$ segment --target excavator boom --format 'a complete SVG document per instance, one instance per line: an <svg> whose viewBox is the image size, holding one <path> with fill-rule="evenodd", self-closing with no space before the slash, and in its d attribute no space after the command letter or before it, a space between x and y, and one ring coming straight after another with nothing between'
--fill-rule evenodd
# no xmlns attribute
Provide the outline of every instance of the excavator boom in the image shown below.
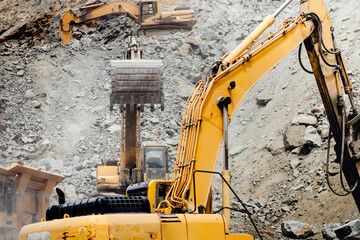
<svg viewBox="0 0 360 240"><path fill-rule="evenodd" d="M89 5L77 9L77 11L73 10L68 11L61 19L59 27L59 39L62 39L64 45L69 44L72 37L72 31L73 25L80 24L91 20L100 18L108 15L121 14L125 14L132 18L136 22L140 25L139 31L144 32L152 30L170 29L189 30L196 23L196 19L194 10L187 9L185 10L177 10L169 12L161 12L158 0L145 1L140 1L139 6L126 1L119 1ZM75 13L81 11L81 15ZM87 11L84 14L83 11Z"/></svg>
<svg viewBox="0 0 360 240"><path fill-rule="evenodd" d="M139 8L134 4L124 1L119 1L115 2L104 3L95 5L86 6L79 9L80 10L90 10L86 13L78 16L71 10L66 13L62 18L60 22L59 29L59 39L62 39L64 45L69 44L71 39L72 33L72 27L74 24L78 24L82 23L101 17L112 14L128 14L134 21L138 22L139 12Z"/></svg>
<svg viewBox="0 0 360 240"><path fill-rule="evenodd" d="M185 113L183 117L182 127L175 169L175 180L167 196L171 199L171 204L175 207L182 207L187 200L184 198L186 190L190 189L190 195L188 203L190 210L194 210L194 188L192 184L192 172L197 170L214 171L217 157L223 137L223 124L222 109L219 108L217 103L220 98L230 98L231 102L228 106L228 118L230 120L238 106L251 88L258 81L279 62L312 33L315 27L313 21L306 19L306 15L302 14L289 21L284 21L277 30L266 36L254 43L250 42L251 46L246 46L239 56L235 55L235 59L231 59L231 64L222 71L221 69L223 62L219 61L215 66L216 72L206 79L199 82L194 92L187 102ZM198 174L196 178L196 205L206 206L210 190L212 175ZM265 19L264 23L259 26L267 28L270 16ZM195 123L192 126L185 128L190 123ZM230 84L235 84L236 87L232 88ZM253 33L259 31L258 27ZM214 159L210 162L206 159Z"/></svg>
<svg viewBox="0 0 360 240"><path fill-rule="evenodd" d="M358 150L354 148L350 149L351 146L358 146L357 137L352 141L348 139L350 129L345 130L342 126L342 119L345 113L341 113L340 108L345 112L345 107L340 105L339 100L342 96L339 79L339 75L347 75L343 66L342 60L340 53L326 55L324 60L321 56L323 44L334 49L332 31L333 27L323 0L309 0L300 2L302 13L293 19L285 21L274 31L260 38L259 37L274 21L276 14L268 16L236 49L222 58L211 67L211 71L204 80L199 81L187 103L184 112L176 162L174 173L174 181L167 194L167 205L174 209L187 208L191 211L199 211L194 206L207 207L211 185L212 175L201 173L196 174L196 185L193 184L193 173L198 170L205 171L214 171L221 143L224 137L223 124L223 110L221 106L226 98L226 105L229 122L244 97L255 83L296 47L304 41L318 86L338 149L345 145L343 152L344 160L344 173L350 187L354 187L359 177L356 166ZM351 83L347 79L343 80L344 86L351 100ZM358 186L353 193L354 198L358 206L360 198ZM351 131L358 135L358 130L355 125ZM342 135L342 131L346 131L346 143ZM319 39L324 43L319 46ZM341 150L337 150L339 158Z"/></svg>

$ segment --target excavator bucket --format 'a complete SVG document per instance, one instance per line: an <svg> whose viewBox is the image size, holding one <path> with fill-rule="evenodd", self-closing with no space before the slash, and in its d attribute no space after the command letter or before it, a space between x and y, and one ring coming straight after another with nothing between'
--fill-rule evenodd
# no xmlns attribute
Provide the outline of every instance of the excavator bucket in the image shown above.
<svg viewBox="0 0 360 240"><path fill-rule="evenodd" d="M162 64L162 60L131 59L133 60L115 60L111 61L112 91L110 97L110 109L112 110L114 104L124 105L125 104L159 104L164 105L163 85L162 78L162 72L161 68Z"/></svg>

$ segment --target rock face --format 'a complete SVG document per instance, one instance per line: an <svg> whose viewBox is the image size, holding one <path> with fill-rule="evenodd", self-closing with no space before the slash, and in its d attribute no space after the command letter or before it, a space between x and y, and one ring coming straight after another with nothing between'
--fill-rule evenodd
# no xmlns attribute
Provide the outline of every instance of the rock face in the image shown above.
<svg viewBox="0 0 360 240"><path fill-rule="evenodd" d="M360 239L360 219L357 219L335 229L334 230L337 238L341 239L352 240Z"/></svg>
<svg viewBox="0 0 360 240"><path fill-rule="evenodd" d="M52 172L57 172L62 169L63 169L63 162L59 160L55 160L54 158L42 158L44 159L40 159L37 163L39 167L45 167L46 170Z"/></svg>
<svg viewBox="0 0 360 240"><path fill-rule="evenodd" d="M305 131L300 140L300 143L303 145L307 145L313 147L320 147L321 145L321 138L319 134L318 134L316 129L312 126L308 126Z"/></svg>
<svg viewBox="0 0 360 240"><path fill-rule="evenodd" d="M115 124L111 126L107 129L110 133L114 133L122 131L121 130L121 126L117 124Z"/></svg>
<svg viewBox="0 0 360 240"><path fill-rule="evenodd" d="M282 234L287 237L294 239L305 239L314 235L317 234L317 229L314 227L308 224L295 221L284 221L281 225Z"/></svg>
<svg viewBox="0 0 360 240"><path fill-rule="evenodd" d="M256 103L261 106L266 106L273 98L273 96L267 95L260 95L256 97Z"/></svg>
<svg viewBox="0 0 360 240"><path fill-rule="evenodd" d="M292 124L307 125L305 126L311 125L315 127L317 127L318 123L318 121L316 117L314 116L302 114L301 114L297 116L292 120Z"/></svg>
<svg viewBox="0 0 360 240"><path fill-rule="evenodd" d="M245 146L241 145L236 147L232 149L231 148L229 152L230 156L234 156L241 153L242 152L247 149L247 146Z"/></svg>
<svg viewBox="0 0 360 240"><path fill-rule="evenodd" d="M323 225L322 232L323 238L327 240L333 240L337 238L336 234L334 230L338 228L343 224L339 223L328 223Z"/></svg>
<svg viewBox="0 0 360 240"><path fill-rule="evenodd" d="M184 85L186 86L183 86L179 89L178 94L178 96L182 99L186 101L189 97L191 94L193 90L193 87L188 85Z"/></svg>
<svg viewBox="0 0 360 240"><path fill-rule="evenodd" d="M305 132L305 126L301 125L297 126L288 126L285 130L283 134L285 149L290 150L301 146L300 140L302 136Z"/></svg>

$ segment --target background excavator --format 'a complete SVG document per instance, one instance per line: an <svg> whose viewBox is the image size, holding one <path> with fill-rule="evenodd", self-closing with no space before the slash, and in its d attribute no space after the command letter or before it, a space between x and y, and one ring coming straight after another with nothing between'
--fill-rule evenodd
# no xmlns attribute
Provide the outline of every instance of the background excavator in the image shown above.
<svg viewBox="0 0 360 240"><path fill-rule="evenodd" d="M304 44L313 70L304 69L314 75L330 123L331 135L335 141L335 151L340 167L340 176L345 175L348 185L343 184L344 194L332 190L340 195L352 194L356 204L360 210L359 175L357 166L359 162L359 114L353 99L352 86L347 74L340 51L335 43L334 30L324 0L301 0L301 13L289 20L283 21L278 28L261 37L265 30L274 23L275 19L292 0L287 0L277 11L270 15L235 49L221 58L211 66L205 77L197 83L185 106L174 172L173 181L161 181L155 180L145 183L128 186L127 197L107 197L87 199L79 202L56 205L49 208L44 222L25 226L20 235L22 240L44 235L49 237L44 239L65 239L70 236L75 239L254 239L248 234L231 234L230 229L230 210L239 211L248 215L253 224L251 215L230 184L230 173L228 159L228 125L235 111L253 85L297 46ZM213 212L211 201L211 182L214 174L221 177L223 184L223 207ZM223 140L224 140L224 171L215 173L216 160ZM244 208L231 208L230 191ZM258 230L260 240L262 238Z"/></svg>
<svg viewBox="0 0 360 240"><path fill-rule="evenodd" d="M112 91L110 97L110 110L113 110L114 105L119 105L122 116L120 151L120 159L117 161L108 161L105 166L97 166L97 179L96 186L98 193L107 192L115 192L124 195L128 185L154 179L167 180L168 176L168 146L165 144L141 144L141 122L140 117L145 104L149 104L153 113L155 104L160 104L163 111L164 107L164 101L162 75L161 67L163 62L156 60L142 60L142 50L139 43L134 36L128 36L128 48L125 54L125 60L115 60L111 62L112 70Z"/></svg>
<svg viewBox="0 0 360 240"><path fill-rule="evenodd" d="M125 1L118 1L105 3L103 2L87 5L78 9L68 11L61 19L59 27L59 39L62 39L64 45L68 45L72 37L72 31L73 25L82 23L109 15L118 14L126 14L140 25L138 32L143 33L148 31L171 30L175 29L180 30L190 30L196 23L195 11L186 7L177 7L174 11L166 12L161 11L159 2L156 0L143 0L138 3L138 5Z"/></svg>

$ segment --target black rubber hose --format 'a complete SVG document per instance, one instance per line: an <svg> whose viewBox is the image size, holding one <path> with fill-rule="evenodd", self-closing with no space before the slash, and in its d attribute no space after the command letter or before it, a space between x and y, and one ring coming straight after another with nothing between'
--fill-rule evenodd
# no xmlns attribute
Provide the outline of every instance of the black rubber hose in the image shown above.
<svg viewBox="0 0 360 240"><path fill-rule="evenodd" d="M345 114L343 109L342 112L342 139L341 146L340 165L340 180L342 188L345 192L346 193L339 193L334 190L331 185L329 178L329 172L330 146L330 142L331 136L329 133L328 142L327 156L326 165L326 175L325 175L327 183L330 189L335 195L340 196L346 196L350 194L355 190L358 185L359 181L356 181L356 182L352 188L348 190L345 186L343 180L343 170L344 152L344 148L345 142L344 144L345 134Z"/></svg>
<svg viewBox="0 0 360 240"><path fill-rule="evenodd" d="M342 197L345 196L349 195L350 193L347 192L343 194L341 193L336 192L332 187L329 179L329 164L330 160L329 162L330 156L330 142L331 136L329 133L328 140L328 147L327 151L326 168L326 172L325 177L330 190L331 190L331 192L338 196Z"/></svg>
<svg viewBox="0 0 360 240"><path fill-rule="evenodd" d="M340 168L340 179L341 185L344 191L350 194L351 193L355 190L358 184L358 179L356 182L353 187L354 188L348 189L350 190L346 189L346 188L344 184L342 175L343 173L343 168L344 154L345 136L345 113L343 108L342 111L342 136L341 151Z"/></svg>
<svg viewBox="0 0 360 240"><path fill-rule="evenodd" d="M307 69L305 67L302 62L301 57L302 42L301 44L300 42L298 53L298 58L300 65L304 71L310 74L313 74L314 72Z"/></svg>
<svg viewBox="0 0 360 240"><path fill-rule="evenodd" d="M222 175L221 173L212 171L199 170L195 170L193 173L193 180L194 198L194 210L190 213L194 213L196 210L196 192L195 175L197 172L209 174L216 174L220 176L224 182L229 188L234 195L238 201L242 206L244 209L244 211L248 216L250 220L260 239L263 240L263 239L253 219L252 218L250 213L243 202L241 200L239 197L230 185L225 179Z"/></svg>
<svg viewBox="0 0 360 240"><path fill-rule="evenodd" d="M321 21L317 14L313 13L308 13L317 24L317 26L319 37L319 43L320 41L319 48L319 53L321 57L325 64L331 67L339 68L337 67L340 67L336 64L332 64L328 62L323 54L323 49L322 51L321 45L324 46L322 35L322 28Z"/></svg>

